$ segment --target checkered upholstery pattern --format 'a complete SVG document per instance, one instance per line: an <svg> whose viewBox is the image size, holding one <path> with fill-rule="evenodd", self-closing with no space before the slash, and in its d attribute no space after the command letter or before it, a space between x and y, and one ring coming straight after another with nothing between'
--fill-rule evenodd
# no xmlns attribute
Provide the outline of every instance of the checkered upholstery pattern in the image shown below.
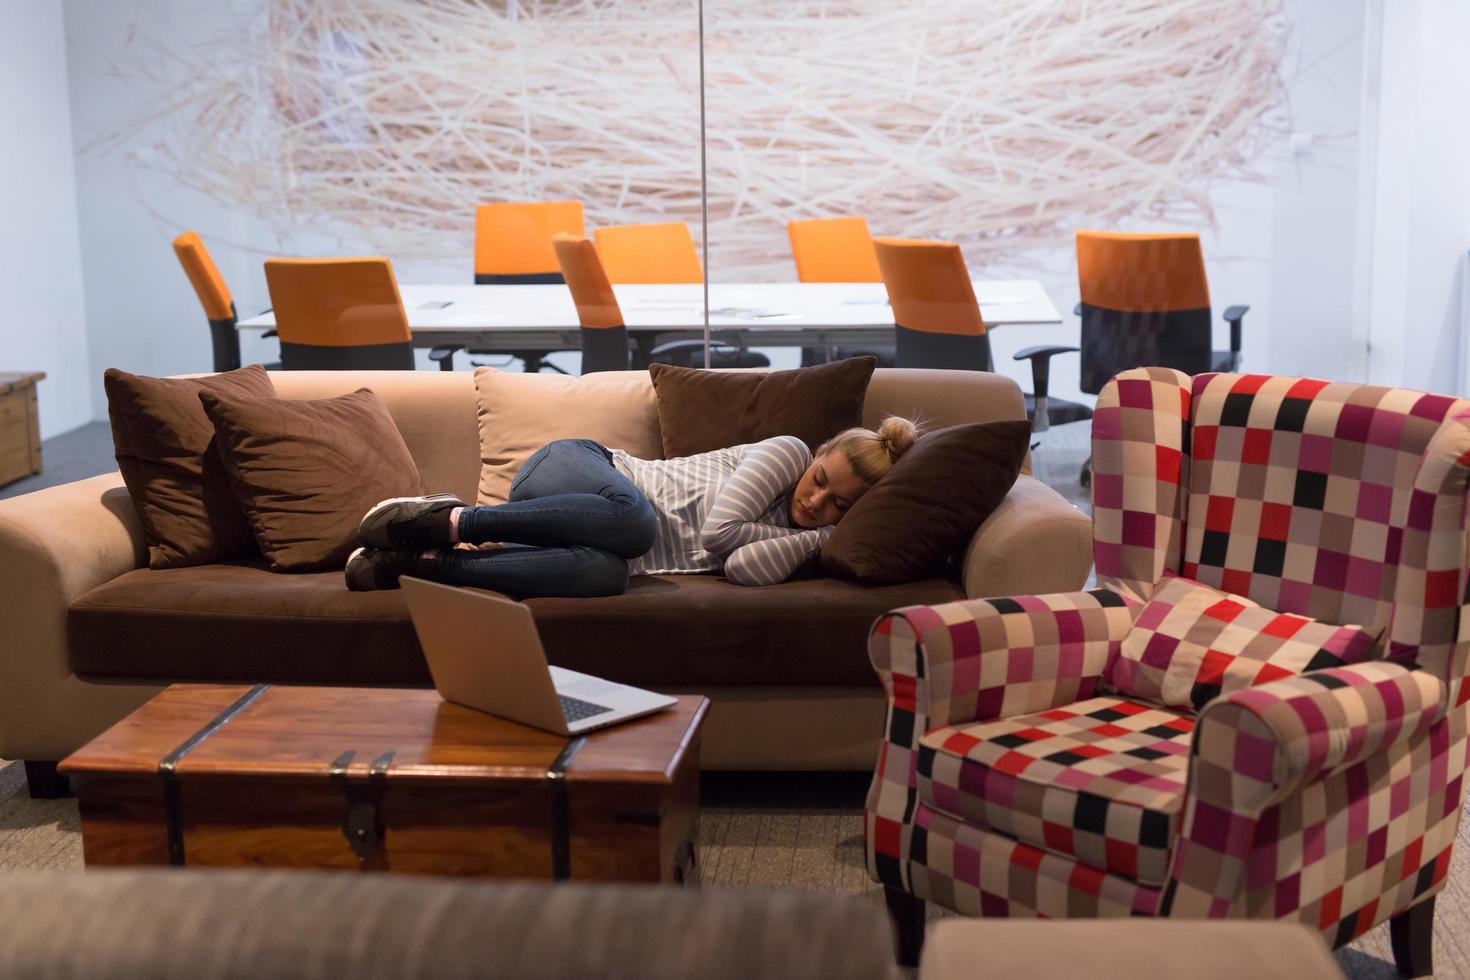
<svg viewBox="0 0 1470 980"><path fill-rule="evenodd" d="M1194 720L1190 715L1106 695L1060 708L977 724L939 727L919 738L919 800L945 815L979 824L1032 845L1150 885L1161 886L1182 805Z"/></svg>
<svg viewBox="0 0 1470 980"><path fill-rule="evenodd" d="M1268 610L1248 600L1172 575L1165 578L1139 614L1104 677L1105 688L1166 706L1198 709L1221 694L1318 669L1366 661L1374 654L1375 636L1358 627L1324 624L1299 615Z"/></svg>
<svg viewBox="0 0 1470 980"><path fill-rule="evenodd" d="M1096 403L1093 424L1094 559L1098 584L1140 602L1145 602L1166 570L1179 570L1188 479L1188 422L1191 400L1190 377L1166 368L1148 368L1126 372L1104 387Z"/></svg>
<svg viewBox="0 0 1470 980"><path fill-rule="evenodd" d="M1470 618L1460 614L1468 596L1465 565L1467 524L1464 507L1470 473L1470 412L1465 401L1457 401L1446 423L1438 430L1419 468L1405 510L1402 530L1396 537L1389 558L1397 563L1393 608L1388 633L1388 657L1428 668L1450 685L1454 703L1461 706L1470 698L1470 680L1466 679L1467 654L1470 650Z"/></svg>
<svg viewBox="0 0 1470 980"><path fill-rule="evenodd" d="M867 804L868 865L875 880L972 915L1266 917L1307 921L1338 947L1442 888L1465 793L1469 637L1466 502L1470 481L1470 403L1408 391L1264 376L1180 374L1149 368L1121 373L1102 393L1094 426L1096 591L903 608L880 619L870 635L870 657L890 697L885 737ZM1270 610L1381 634L1380 659L1323 668L1223 692L1198 710L1157 708L1104 692L1100 681L1166 573L1196 580ZM1194 729L1148 747L1188 744L1187 756L1170 751L1137 767L1121 758L1127 741L1093 743L1084 718L1095 710L1167 715ZM1170 816L1167 846L1120 850L1145 838L1113 815L1126 807ZM1099 833L1096 802L1079 803L1089 793L1107 801Z"/></svg>
<svg viewBox="0 0 1470 980"><path fill-rule="evenodd" d="M1466 749L1464 709L1446 714L1446 686L1430 673L1386 660L1307 674L1221 697L1202 712L1191 756L1190 786L1181 836L1160 913L1188 917L1296 917L1322 930L1327 941L1339 946L1430 892L1442 883L1461 808Z"/></svg>
<svg viewBox="0 0 1470 980"><path fill-rule="evenodd" d="M1194 378L1191 463L1182 575L1250 599L1270 609L1304 615L1329 623L1353 623L1375 632L1387 627L1395 597L1395 576L1419 469L1438 429L1448 416L1470 408L1470 403L1401 389L1268 376L1221 374Z"/></svg>
<svg viewBox="0 0 1470 980"><path fill-rule="evenodd" d="M1040 916L1054 918L1096 918L1154 914L1161 898L1159 889L1107 873L962 820L957 820L919 803L906 830L905 844L911 857L907 864L911 892L970 916Z"/></svg>

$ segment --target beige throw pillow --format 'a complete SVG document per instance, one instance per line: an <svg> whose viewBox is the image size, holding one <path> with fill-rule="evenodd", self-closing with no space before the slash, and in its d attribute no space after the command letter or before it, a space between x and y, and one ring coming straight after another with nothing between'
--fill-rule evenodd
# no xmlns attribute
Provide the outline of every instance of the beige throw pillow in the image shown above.
<svg viewBox="0 0 1470 980"><path fill-rule="evenodd" d="M643 372L597 373L578 378L555 374L508 373L482 367L475 371L481 458L482 464L477 504L506 503L512 478L529 457L542 446L559 439L586 438L645 459L661 459L661 442L657 399L649 375Z"/></svg>

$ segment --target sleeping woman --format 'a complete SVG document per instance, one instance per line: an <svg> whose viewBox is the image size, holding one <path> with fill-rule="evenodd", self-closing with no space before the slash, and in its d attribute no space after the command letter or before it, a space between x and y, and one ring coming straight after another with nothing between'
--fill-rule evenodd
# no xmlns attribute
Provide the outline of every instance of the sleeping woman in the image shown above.
<svg viewBox="0 0 1470 980"><path fill-rule="evenodd" d="M356 591L396 588L401 574L497 591L519 599L549 596L606 596L624 593L631 575L719 572L742 586L780 583L818 553L842 516L911 446L917 433L912 421L891 416L875 431L853 427L828 440L813 457L803 440L788 435L693 456L664 460L643 460L585 439L559 440L539 449L514 476L506 504L468 507L450 495L390 499L373 506L360 523L361 546L346 566L347 587ZM503 543L503 547L481 551L455 548L455 544Z"/></svg>

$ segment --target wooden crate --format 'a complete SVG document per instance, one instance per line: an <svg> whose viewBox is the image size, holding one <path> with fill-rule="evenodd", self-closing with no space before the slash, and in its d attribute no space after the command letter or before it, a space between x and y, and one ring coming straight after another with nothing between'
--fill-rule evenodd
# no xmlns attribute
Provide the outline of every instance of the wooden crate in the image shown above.
<svg viewBox="0 0 1470 980"><path fill-rule="evenodd" d="M86 866L159 865L383 870L419 874L524 878L562 878L682 883L697 881L698 736L708 701L684 695L667 711L569 740L440 700L433 690L175 684L60 764L78 790Z"/></svg>
<svg viewBox="0 0 1470 980"><path fill-rule="evenodd" d="M16 373L0 373L0 485L8 484L24 477L41 473L42 460L37 397L37 383L46 377L42 372L20 372Z"/></svg>

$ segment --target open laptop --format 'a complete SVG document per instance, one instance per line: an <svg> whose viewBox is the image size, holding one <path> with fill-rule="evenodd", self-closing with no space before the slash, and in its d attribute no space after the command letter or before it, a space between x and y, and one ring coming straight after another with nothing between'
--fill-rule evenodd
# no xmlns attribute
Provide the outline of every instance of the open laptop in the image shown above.
<svg viewBox="0 0 1470 980"><path fill-rule="evenodd" d="M522 604L483 590L459 588L405 576L399 580L436 688L445 700L563 735L575 735L667 708L676 703L674 698L548 665L530 609Z"/></svg>

